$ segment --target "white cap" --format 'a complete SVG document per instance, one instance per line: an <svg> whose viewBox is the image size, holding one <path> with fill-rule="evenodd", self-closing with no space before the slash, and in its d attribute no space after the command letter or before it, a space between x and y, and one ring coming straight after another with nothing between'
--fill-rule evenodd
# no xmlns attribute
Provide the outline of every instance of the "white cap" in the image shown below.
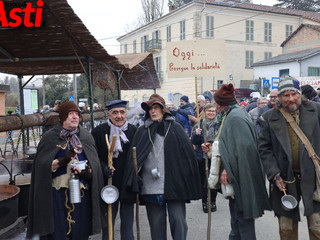
<svg viewBox="0 0 320 240"><path fill-rule="evenodd" d="M260 98L261 96L259 92L252 92L250 95L250 97L255 98Z"/></svg>

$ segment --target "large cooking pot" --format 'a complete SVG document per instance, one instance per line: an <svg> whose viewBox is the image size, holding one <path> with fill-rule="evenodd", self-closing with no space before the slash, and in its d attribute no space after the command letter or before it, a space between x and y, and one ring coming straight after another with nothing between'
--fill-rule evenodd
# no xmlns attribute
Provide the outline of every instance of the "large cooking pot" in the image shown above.
<svg viewBox="0 0 320 240"><path fill-rule="evenodd" d="M18 212L19 194L20 190L19 187L12 185L0 185L0 229L7 227L16 221L18 217Z"/></svg>
<svg viewBox="0 0 320 240"><path fill-rule="evenodd" d="M29 192L31 177L31 175L29 174L24 174L24 176L21 175L17 177L14 184L20 188L19 201L19 205L18 209L19 209L18 213L19 217L22 216L28 215L28 208Z"/></svg>

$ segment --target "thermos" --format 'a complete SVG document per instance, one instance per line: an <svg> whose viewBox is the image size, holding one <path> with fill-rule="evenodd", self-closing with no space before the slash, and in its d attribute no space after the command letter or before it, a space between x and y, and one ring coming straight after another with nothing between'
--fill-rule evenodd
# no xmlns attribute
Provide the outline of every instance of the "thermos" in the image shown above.
<svg viewBox="0 0 320 240"><path fill-rule="evenodd" d="M69 185L70 201L72 203L80 203L81 201L81 200L80 182L78 178L77 179L73 173L72 175L72 177L69 181Z"/></svg>

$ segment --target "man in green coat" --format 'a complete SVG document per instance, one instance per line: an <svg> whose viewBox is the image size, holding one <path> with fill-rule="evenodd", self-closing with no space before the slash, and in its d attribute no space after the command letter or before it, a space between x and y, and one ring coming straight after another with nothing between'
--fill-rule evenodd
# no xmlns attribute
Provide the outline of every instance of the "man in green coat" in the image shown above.
<svg viewBox="0 0 320 240"><path fill-rule="evenodd" d="M231 218L231 231L229 235L229 239L236 239L251 240L256 239L255 232L255 218L261 217L265 210L270 210L269 202L265 184L262 164L259 158L259 154L257 144L257 140L255 128L248 114L244 109L239 107L235 98L234 88L232 84L225 84L213 95L218 113L218 121L220 121L220 126L218 132L219 148L222 165L220 177L221 184L226 185L230 182L234 191L234 196L229 198L229 206Z"/></svg>

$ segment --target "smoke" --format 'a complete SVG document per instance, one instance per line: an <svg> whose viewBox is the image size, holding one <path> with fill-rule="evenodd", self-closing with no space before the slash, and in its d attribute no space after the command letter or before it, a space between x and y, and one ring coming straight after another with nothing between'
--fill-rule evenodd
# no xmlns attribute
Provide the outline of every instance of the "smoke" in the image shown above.
<svg viewBox="0 0 320 240"><path fill-rule="evenodd" d="M139 100L135 105L128 108L127 113L127 119L129 123L134 125L138 127L142 125L143 125L142 117L143 117L145 113L143 109L141 107L141 103Z"/></svg>

